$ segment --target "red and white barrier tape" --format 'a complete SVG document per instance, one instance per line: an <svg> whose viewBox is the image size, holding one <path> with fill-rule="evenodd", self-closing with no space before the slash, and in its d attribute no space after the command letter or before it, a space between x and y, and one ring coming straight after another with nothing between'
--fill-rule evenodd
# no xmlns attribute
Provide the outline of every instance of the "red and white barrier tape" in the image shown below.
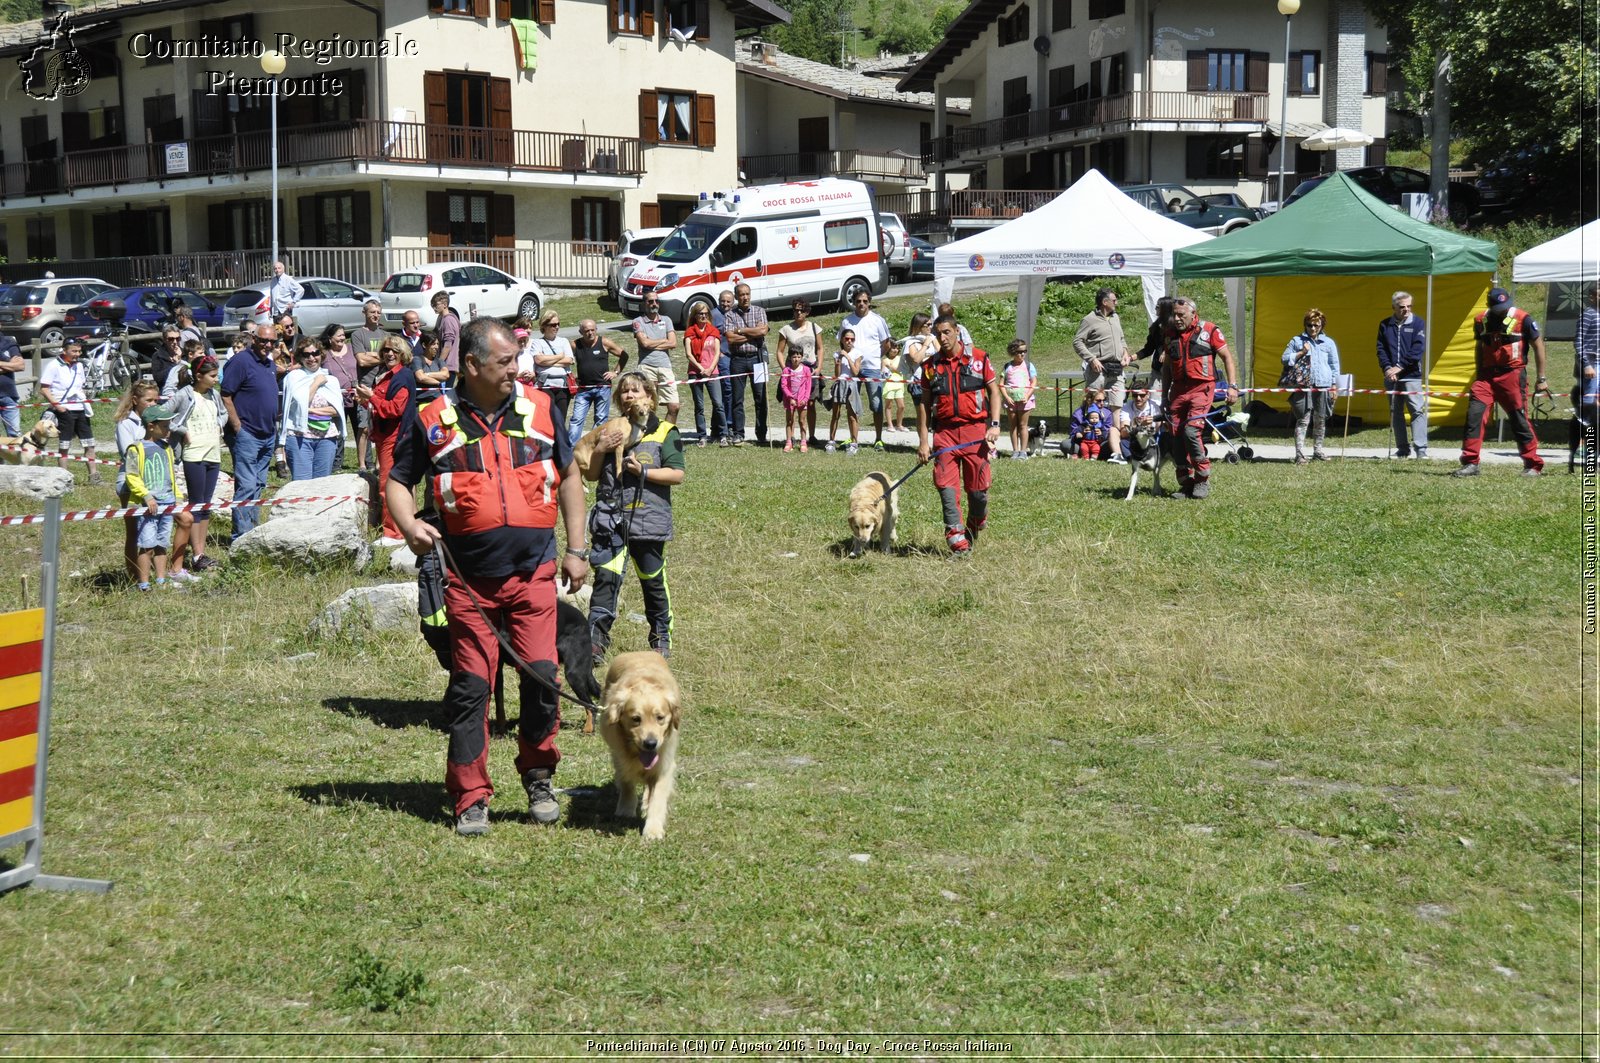
<svg viewBox="0 0 1600 1063"><path fill-rule="evenodd" d="M245 500L204 503L178 503L158 506L155 515L169 515L180 512L203 510L218 510L302 503L336 503L354 501L366 503L367 499L361 496L312 496L306 497ZM59 518L64 522L79 522L118 519L128 516L151 515L147 506L115 508L63 512ZM0 516L0 527L44 523L48 517L44 513L12 516Z"/></svg>

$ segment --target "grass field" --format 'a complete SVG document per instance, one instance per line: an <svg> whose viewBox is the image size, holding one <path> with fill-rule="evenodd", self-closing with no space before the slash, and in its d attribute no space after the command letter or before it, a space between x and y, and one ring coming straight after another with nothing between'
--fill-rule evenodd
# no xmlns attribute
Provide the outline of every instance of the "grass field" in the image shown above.
<svg viewBox="0 0 1600 1063"><path fill-rule="evenodd" d="M1119 500L1126 473L1059 460L999 464L991 525L972 562L947 562L927 473L906 485L898 554L842 558L844 493L866 469L908 470L914 457L692 451L668 573L677 617L673 663L689 701L678 796L665 842L649 846L610 816L609 765L598 739L567 731L557 784L575 789L558 827L529 826L507 737L493 742L493 831L478 841L453 836L444 805L437 701L445 679L412 631L311 642L303 632L320 607L352 583L384 581L387 572L226 570L194 592L140 598L114 586L120 528L67 525L45 870L116 880L104 898L20 890L0 900L8 975L0 984L6 1053L535 1055L592 1052L590 1034L861 1034L881 1054L886 1033L987 1035L1017 1054L1572 1054L1594 1012L1578 949L1595 943L1579 904L1594 840L1581 763L1577 478L1525 481L1498 467L1467 484L1413 465L1219 466L1211 501ZM0 607L23 605L16 573L34 570L39 530L7 527L14 565ZM643 648L644 626L621 620L618 649Z"/></svg>

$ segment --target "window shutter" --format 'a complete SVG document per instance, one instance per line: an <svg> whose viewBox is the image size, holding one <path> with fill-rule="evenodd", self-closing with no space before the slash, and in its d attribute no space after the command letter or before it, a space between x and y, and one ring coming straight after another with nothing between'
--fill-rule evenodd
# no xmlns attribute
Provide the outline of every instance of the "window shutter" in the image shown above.
<svg viewBox="0 0 1600 1063"><path fill-rule="evenodd" d="M646 37L652 36L654 32L654 0L640 0L640 34Z"/></svg>
<svg viewBox="0 0 1600 1063"><path fill-rule="evenodd" d="M430 125L447 125L448 119L446 92L446 75L442 72L428 71L424 75L425 122Z"/></svg>
<svg viewBox="0 0 1600 1063"><path fill-rule="evenodd" d="M353 233L354 247L373 247L372 231L371 195L369 191L358 191L353 194Z"/></svg>
<svg viewBox="0 0 1600 1063"><path fill-rule="evenodd" d="M1205 159L1206 151L1210 144L1210 137L1192 135L1185 138L1186 154L1186 176L1190 179L1205 177Z"/></svg>
<svg viewBox="0 0 1600 1063"><path fill-rule="evenodd" d="M652 228L661 227L661 208L659 202L645 202L640 204L640 223L642 228Z"/></svg>
<svg viewBox="0 0 1600 1063"><path fill-rule="evenodd" d="M574 197L570 202L571 240L575 242L585 241L586 236L584 229L584 200L579 197Z"/></svg>
<svg viewBox="0 0 1600 1063"><path fill-rule="evenodd" d="M695 110L697 128L696 145L705 148L716 147L716 123L714 97L708 94L697 94Z"/></svg>
<svg viewBox="0 0 1600 1063"><path fill-rule="evenodd" d="M443 0L428 0L428 9L430 13L442 14L444 9Z"/></svg>
<svg viewBox="0 0 1600 1063"><path fill-rule="evenodd" d="M1266 52L1249 52L1247 56L1246 75L1246 91L1252 93L1266 93L1268 89L1268 70L1269 58Z"/></svg>
<svg viewBox="0 0 1600 1063"><path fill-rule="evenodd" d="M618 0L607 0L607 24L609 33L613 33L617 32L619 23Z"/></svg>
<svg viewBox="0 0 1600 1063"><path fill-rule="evenodd" d="M89 115L85 113L74 113L68 112L62 114L62 130L63 152L87 150L89 146Z"/></svg>
<svg viewBox="0 0 1600 1063"><path fill-rule="evenodd" d="M1369 84L1368 95L1384 95L1387 91L1386 87L1388 58L1386 53L1368 53Z"/></svg>
<svg viewBox="0 0 1600 1063"><path fill-rule="evenodd" d="M1110 57L1107 90L1107 94L1113 96L1123 94L1126 90L1126 54L1119 53Z"/></svg>
<svg viewBox="0 0 1600 1063"><path fill-rule="evenodd" d="M515 248L515 200L513 195L494 194L490 198L490 245L497 248Z"/></svg>
<svg viewBox="0 0 1600 1063"><path fill-rule="evenodd" d="M1050 30L1053 32L1071 28L1072 24L1072 0L1052 0L1052 14Z"/></svg>
<svg viewBox="0 0 1600 1063"><path fill-rule="evenodd" d="M350 99L350 118L357 120L365 119L368 115L367 108L367 71L363 68L354 68L344 72L345 93Z"/></svg>
<svg viewBox="0 0 1600 1063"><path fill-rule="evenodd" d="M1187 90L1191 92L1203 92L1208 90L1208 53L1202 50L1187 52Z"/></svg>
<svg viewBox="0 0 1600 1063"><path fill-rule="evenodd" d="M616 200L610 200L606 202L605 217L605 230L604 237L609 242L614 242L620 238L622 228L621 221L621 203Z"/></svg>
<svg viewBox="0 0 1600 1063"><path fill-rule="evenodd" d="M1387 139L1377 139L1366 148L1366 166L1380 166L1386 164L1387 146Z"/></svg>
<svg viewBox="0 0 1600 1063"><path fill-rule="evenodd" d="M511 4L510 0L495 0L495 6L496 18L501 21L508 21L512 18L511 11Z"/></svg>
<svg viewBox="0 0 1600 1063"><path fill-rule="evenodd" d="M552 24L555 20L555 0L536 0L536 20L542 24Z"/></svg>
<svg viewBox="0 0 1600 1063"><path fill-rule="evenodd" d="M1292 98L1303 97L1302 85L1303 87L1304 52L1290 52L1287 57L1288 70L1286 75L1287 95Z"/></svg>
<svg viewBox="0 0 1600 1063"><path fill-rule="evenodd" d="M1268 176L1272 152L1266 137L1250 137L1245 140L1244 177L1262 178Z"/></svg>
<svg viewBox="0 0 1600 1063"><path fill-rule="evenodd" d="M210 203L207 210L208 216L207 222L208 226L209 247L218 250L235 250L229 232L227 206L222 203Z"/></svg>
<svg viewBox="0 0 1600 1063"><path fill-rule="evenodd" d="M476 18L487 19L490 15L490 0L473 0L472 15Z"/></svg>
<svg viewBox="0 0 1600 1063"><path fill-rule="evenodd" d="M711 9L709 0L695 0L694 6L695 32L694 39L701 40L709 40L711 36Z"/></svg>
<svg viewBox="0 0 1600 1063"><path fill-rule="evenodd" d="M314 194L297 197L299 243L304 246L320 246L316 231L317 211L317 198Z"/></svg>
<svg viewBox="0 0 1600 1063"><path fill-rule="evenodd" d="M658 144L659 136L657 113L658 102L656 92L652 90L641 90L639 97L639 138L646 144Z"/></svg>
<svg viewBox="0 0 1600 1063"><path fill-rule="evenodd" d="M490 129L508 131L512 130L511 95L511 79L495 77L489 79L490 99Z"/></svg>
<svg viewBox="0 0 1600 1063"><path fill-rule="evenodd" d="M426 192L426 207L428 234L428 246L433 247L441 247L448 246L450 242L449 208L449 192L431 190Z"/></svg>

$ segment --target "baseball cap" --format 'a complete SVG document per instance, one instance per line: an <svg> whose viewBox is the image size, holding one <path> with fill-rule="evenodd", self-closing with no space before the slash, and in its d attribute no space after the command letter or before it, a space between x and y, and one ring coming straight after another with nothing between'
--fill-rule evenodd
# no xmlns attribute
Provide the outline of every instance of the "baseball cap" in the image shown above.
<svg viewBox="0 0 1600 1063"><path fill-rule="evenodd" d="M1509 292L1503 288L1497 287L1490 290L1487 299L1487 307L1491 310L1503 309L1511 304L1512 298Z"/></svg>
<svg viewBox="0 0 1600 1063"><path fill-rule="evenodd" d="M162 404L157 404L146 408L141 414L141 418L144 424L148 425L153 423L170 421L174 416L175 411L170 405Z"/></svg>

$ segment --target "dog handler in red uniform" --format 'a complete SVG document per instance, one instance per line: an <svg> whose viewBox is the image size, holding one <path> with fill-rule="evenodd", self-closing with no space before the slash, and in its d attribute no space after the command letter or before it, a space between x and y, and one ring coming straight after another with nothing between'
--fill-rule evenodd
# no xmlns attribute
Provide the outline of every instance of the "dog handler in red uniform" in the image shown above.
<svg viewBox="0 0 1600 1063"><path fill-rule="evenodd" d="M991 457L1000 433L1001 392L997 376L984 351L962 342L955 317L945 314L935 320L934 334L939 350L917 369L922 391L917 407L919 460L926 463L936 451L945 451L935 459L934 482L941 499L947 542L954 557L968 556L986 522L988 490L992 475ZM957 490L965 487L968 511L964 526Z"/></svg>
<svg viewBox="0 0 1600 1063"><path fill-rule="evenodd" d="M1483 433L1488 413L1496 402L1508 415L1524 466L1523 476L1540 476L1545 462L1537 453L1538 439L1527 416L1524 397L1527 348L1533 348L1538 376L1534 392L1548 392L1545 344L1535 321L1527 312L1512 305L1512 297L1503 287L1490 290L1486 310L1476 315L1473 326L1476 343L1476 373L1469 390L1470 396L1460 466L1452 475L1459 477L1478 476Z"/></svg>
<svg viewBox="0 0 1600 1063"><path fill-rule="evenodd" d="M555 527L558 509L569 545L561 567L574 588L580 587L588 574L583 480L573 460L568 432L553 420L548 395L516 386L517 344L508 326L494 318L478 318L461 329L457 399L447 392L421 408L408 411L398 437L385 495L387 507L414 554L425 555L442 536L433 524L417 518L413 489L431 471L431 499L444 528L442 537L456 571L448 571L445 598L454 667L444 699L450 720L446 775L458 834L477 835L488 831L487 804L494 791L487 770L489 704L501 650L490 624L502 626L512 647L549 685L521 676L517 768L529 798L532 820L553 823L561 814L550 781L558 759L559 704L555 691L556 659Z"/></svg>
<svg viewBox="0 0 1600 1063"><path fill-rule="evenodd" d="M1179 483L1179 496L1201 500L1209 495L1209 462L1204 441L1205 421L1213 403L1216 378L1215 361L1221 360L1228 382L1235 378L1233 362L1223 334L1215 324L1199 319L1197 304L1188 296L1174 299L1172 318L1174 331L1168 342L1162 364L1162 382L1165 399L1166 431ZM1230 404L1238 400L1237 390L1229 383L1226 399Z"/></svg>

